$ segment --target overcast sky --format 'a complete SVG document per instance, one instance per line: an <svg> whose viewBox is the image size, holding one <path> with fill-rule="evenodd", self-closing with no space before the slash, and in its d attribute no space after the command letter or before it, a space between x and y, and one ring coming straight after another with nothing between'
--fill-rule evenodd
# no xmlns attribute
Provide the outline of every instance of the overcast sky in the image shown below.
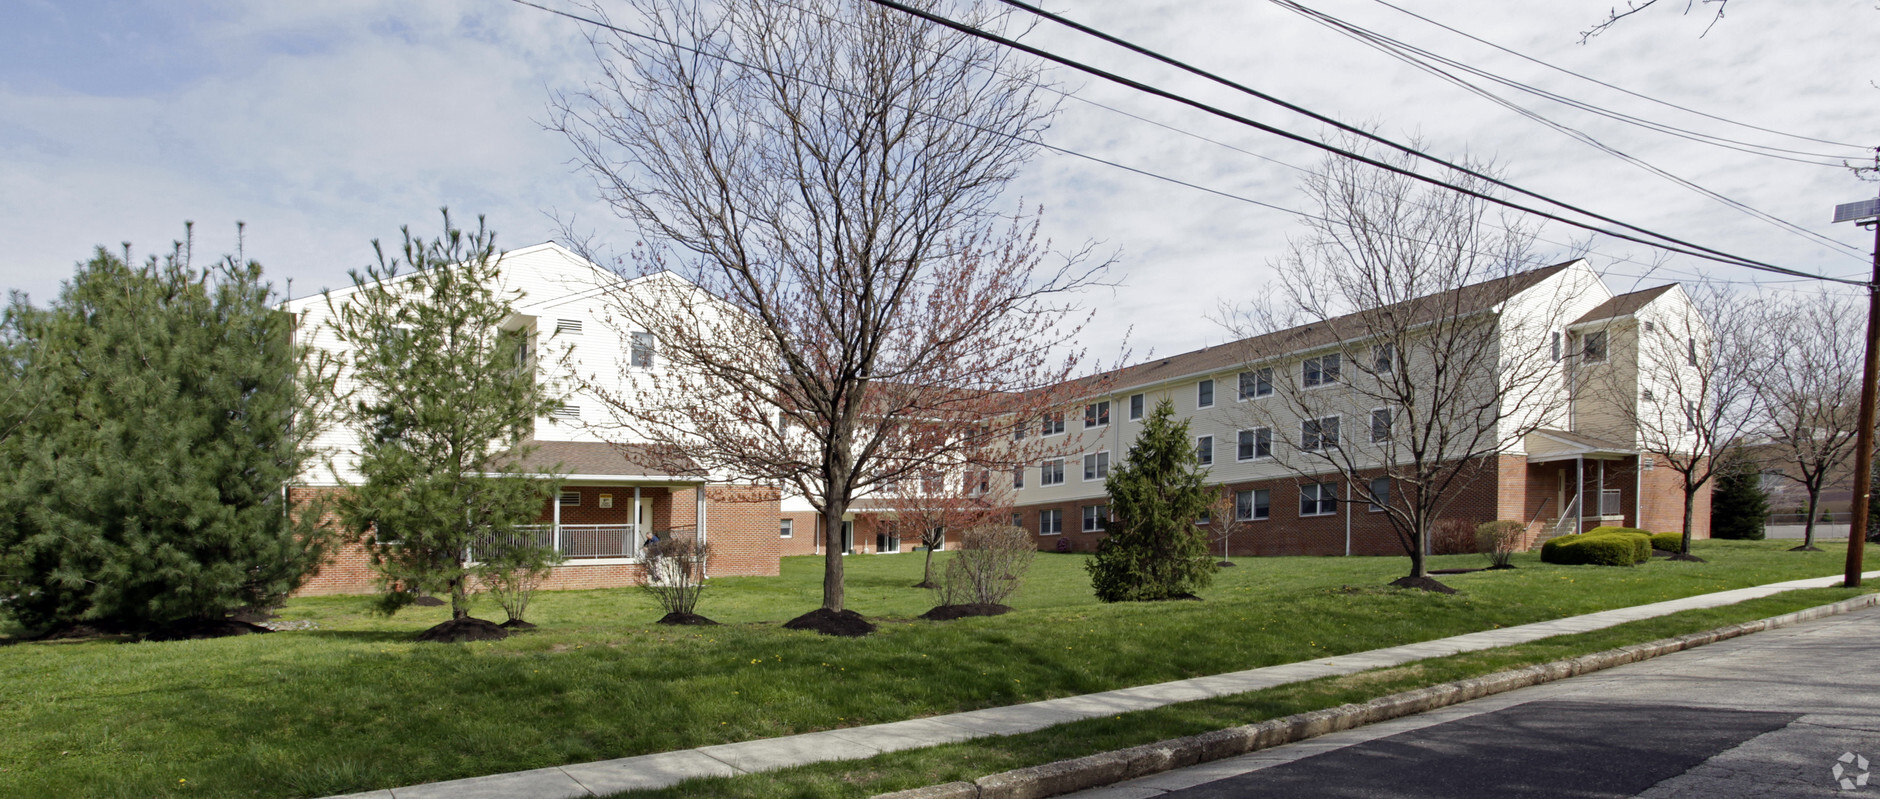
<svg viewBox="0 0 1880 799"><path fill-rule="evenodd" d="M247 222L247 253L298 295L349 282L345 272L371 260L371 239L396 240L401 224L433 234L439 205L463 216L484 213L510 249L556 238L556 215L619 247L633 239L570 166L571 146L540 126L549 90L579 87L593 70L578 24L502 0L205 3L14 0L0 6L0 282L44 302L94 246L130 241L139 254L161 251L194 219L200 254L231 250L236 219ZM1347 122L1370 124L1389 137L1419 137L1436 155L1493 157L1511 182L1641 225L1727 251L1818 273L1863 276L1870 239L1851 224L1828 225L1832 206L1876 194L1845 171L1751 155L1637 129L1522 95L1518 103L1717 192L1851 246L1840 250L1778 230L1479 99L1269 3L1252 0L1057 0L1052 9ZM1601 19L1611 1L1393 0L1405 8L1536 59L1658 99L1743 123L1868 147L1880 143L1879 11L1870 0L1736 0L1706 36L1709 13L1666 0L1583 46L1577 33ZM1218 344L1226 334L1207 317L1220 300L1241 301L1266 293L1271 264L1299 228L1295 217L1063 155L1043 153L1028 167L1009 197L1044 207L1046 232L1061 246L1093 241L1117 256L1119 287L1085 297L1099 312L1088 341L1100 356L1115 352L1127 329L1136 359ZM1232 145L1278 164L1076 102L1067 102L1048 143L1286 208L1305 208L1295 168L1316 166L1315 151L1089 79L1060 75L1077 96ZM1449 33L1373 0L1305 0L1306 5L1491 72L1624 113L1727 138L1851 158L1863 150L1762 134L1629 97ZM1299 132L1319 133L1318 125L1067 33L1040 27L1030 41ZM1641 283L1645 248L1601 239L1589 257L1617 291L1703 273L1748 281L1756 275L1678 258ZM1540 246L1562 251L1575 234L1553 228Z"/></svg>

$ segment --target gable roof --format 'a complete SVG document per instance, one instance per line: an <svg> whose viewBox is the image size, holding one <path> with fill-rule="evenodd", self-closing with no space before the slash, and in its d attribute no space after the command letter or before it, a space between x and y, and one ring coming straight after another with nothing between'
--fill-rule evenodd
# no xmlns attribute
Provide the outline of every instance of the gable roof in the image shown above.
<svg viewBox="0 0 1880 799"><path fill-rule="evenodd" d="M1140 386L1231 369L1246 363L1249 352L1291 353L1333 345L1348 337L1351 330L1367 316L1401 308L1412 303L1421 303L1420 316L1406 321L1414 325L1434 321L1439 313L1452 309L1470 313L1486 310L1581 261L1577 259L1469 285L1381 308L1351 313L1333 319L1272 332L1101 373L1083 381L1087 384L1109 383L1118 389Z"/></svg>
<svg viewBox="0 0 1880 799"><path fill-rule="evenodd" d="M1570 326L1631 315L1641 308L1657 298L1678 287L1676 283L1651 288L1615 296L1591 310L1573 322Z"/></svg>
<svg viewBox="0 0 1880 799"><path fill-rule="evenodd" d="M652 445L531 440L523 443L533 449L517 462L516 468L524 471L549 470L580 476L607 476L697 479L697 467L688 459L665 452Z"/></svg>

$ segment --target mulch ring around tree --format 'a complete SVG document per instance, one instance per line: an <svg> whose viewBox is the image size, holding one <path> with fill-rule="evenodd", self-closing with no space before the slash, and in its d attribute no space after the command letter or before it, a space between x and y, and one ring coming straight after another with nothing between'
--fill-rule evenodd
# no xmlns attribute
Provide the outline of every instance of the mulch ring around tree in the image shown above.
<svg viewBox="0 0 1880 799"><path fill-rule="evenodd" d="M1434 579L1426 576L1422 577L1407 576L1393 581L1388 585L1395 587L1415 589L1446 594L1456 594L1457 590Z"/></svg>
<svg viewBox="0 0 1880 799"><path fill-rule="evenodd" d="M440 607L446 605L446 601L440 598L426 595L428 596L420 596L412 600L410 604L417 607Z"/></svg>
<svg viewBox="0 0 1880 799"><path fill-rule="evenodd" d="M949 621L967 617L1000 615L1011 612L1012 608L1002 604L971 603L938 606L921 615L919 618L936 621Z"/></svg>
<svg viewBox="0 0 1880 799"><path fill-rule="evenodd" d="M1224 560L1216 563L1217 567L1234 567L1238 565L1230 561Z"/></svg>
<svg viewBox="0 0 1880 799"><path fill-rule="evenodd" d="M826 608L820 608L784 623L783 628L797 630L812 630L821 634L846 637L861 637L875 631L877 627L858 613L849 610L833 611Z"/></svg>
<svg viewBox="0 0 1880 799"><path fill-rule="evenodd" d="M464 617L445 622L424 631L417 636L416 641L426 642L449 643L503 640L510 635L509 631L495 623L471 617Z"/></svg>
<svg viewBox="0 0 1880 799"><path fill-rule="evenodd" d="M268 628L252 623L235 619L194 619L172 624L149 635L145 640L152 641L170 641L208 639L271 632Z"/></svg>
<svg viewBox="0 0 1880 799"><path fill-rule="evenodd" d="M1485 570L1482 568L1454 568L1452 569L1445 569L1429 570L1428 574L1435 575L1452 575L1472 573Z"/></svg>
<svg viewBox="0 0 1880 799"><path fill-rule="evenodd" d="M719 623L704 616L692 613L674 612L666 615L658 620L656 624L673 625L700 626L717 626Z"/></svg>
<svg viewBox="0 0 1880 799"><path fill-rule="evenodd" d="M1794 547L1788 550L1792 552L1797 551L1823 551L1821 548L1805 544L1803 545Z"/></svg>
<svg viewBox="0 0 1880 799"><path fill-rule="evenodd" d="M499 625L502 628L513 632L520 631L529 631L538 629L537 625L520 619L509 619Z"/></svg>
<svg viewBox="0 0 1880 799"><path fill-rule="evenodd" d="M1683 553L1671 553L1667 559L1674 561L1697 562L1702 563L1707 561L1699 556Z"/></svg>

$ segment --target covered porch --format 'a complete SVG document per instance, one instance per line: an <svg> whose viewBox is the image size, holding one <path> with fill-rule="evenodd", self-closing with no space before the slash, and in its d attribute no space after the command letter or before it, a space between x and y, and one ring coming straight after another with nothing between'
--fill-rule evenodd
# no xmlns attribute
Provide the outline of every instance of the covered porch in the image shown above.
<svg viewBox="0 0 1880 799"><path fill-rule="evenodd" d="M1638 527L1641 465L1640 452L1628 445L1572 432L1542 429L1526 436L1528 498L1532 520L1540 526L1535 545L1555 536L1578 533L1602 526Z"/></svg>
<svg viewBox="0 0 1880 799"><path fill-rule="evenodd" d="M530 468L553 470L566 474L558 495L545 503L538 524L523 528L536 544L556 550L572 565L637 562L649 540L707 534L702 523L707 512L703 477L681 473L683 465L649 466L652 459L635 447L597 442L562 442L534 441L523 463Z"/></svg>

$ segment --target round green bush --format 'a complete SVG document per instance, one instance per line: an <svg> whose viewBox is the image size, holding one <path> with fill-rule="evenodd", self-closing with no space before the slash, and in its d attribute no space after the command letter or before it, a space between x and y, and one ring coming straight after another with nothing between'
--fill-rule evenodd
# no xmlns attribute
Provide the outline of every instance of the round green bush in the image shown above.
<svg viewBox="0 0 1880 799"><path fill-rule="evenodd" d="M1618 534L1596 535L1585 534L1555 537L1542 545L1542 562L1563 565L1598 565L1629 566L1650 559L1649 537Z"/></svg>
<svg viewBox="0 0 1880 799"><path fill-rule="evenodd" d="M1674 532L1665 532L1651 535L1651 544L1654 549L1671 552L1681 551L1682 545L1682 534Z"/></svg>

